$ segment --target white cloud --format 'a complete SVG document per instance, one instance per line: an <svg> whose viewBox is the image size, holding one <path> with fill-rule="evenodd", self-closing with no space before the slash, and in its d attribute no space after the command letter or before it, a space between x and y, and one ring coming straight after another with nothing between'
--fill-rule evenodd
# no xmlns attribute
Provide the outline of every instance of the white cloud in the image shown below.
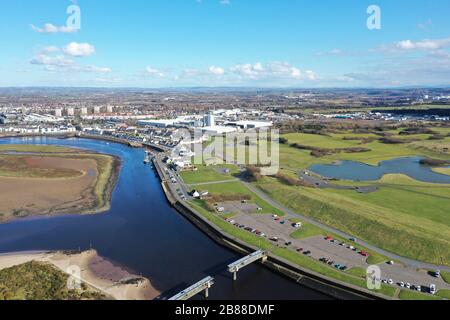
<svg viewBox="0 0 450 320"><path fill-rule="evenodd" d="M66 57L61 55L55 56L49 56L45 54L39 54L30 61L31 64L38 65L46 65L57 66L61 67L74 65L74 61L66 58Z"/></svg>
<svg viewBox="0 0 450 320"><path fill-rule="evenodd" d="M45 47L40 50L40 52L44 54L53 53L59 52L61 50L58 47L54 46L47 46L49 47Z"/></svg>
<svg viewBox="0 0 450 320"><path fill-rule="evenodd" d="M31 24L31 27L33 31L40 33L72 33L77 32L77 29L72 28L65 26L61 26L59 27L54 25L50 23L46 23L42 28L36 27L35 25Z"/></svg>
<svg viewBox="0 0 450 320"><path fill-rule="evenodd" d="M437 50L449 47L450 45L450 38L446 38L442 39L427 39L419 41L404 40L397 43L395 47L396 47L396 49L409 51L414 50Z"/></svg>
<svg viewBox="0 0 450 320"><path fill-rule="evenodd" d="M107 67L100 67L93 65L81 65L63 55L59 55L53 56L46 54L41 53L31 59L30 64L35 65L39 65L44 66L44 70L52 72L71 72L102 73L108 73L112 72L112 69Z"/></svg>
<svg viewBox="0 0 450 320"><path fill-rule="evenodd" d="M209 68L209 72L215 75L223 75L225 74L225 70L223 68L219 67L212 66Z"/></svg>
<svg viewBox="0 0 450 320"><path fill-rule="evenodd" d="M303 73L300 69L286 62L271 62L264 65L259 62L255 64L243 64L232 67L230 69L231 72L241 77L256 80L268 80L285 79L310 80L312 81L317 79L316 74L312 71L309 70Z"/></svg>
<svg viewBox="0 0 450 320"><path fill-rule="evenodd" d="M152 77L160 77L160 78L165 76L164 73L157 69L149 66L147 68L146 66L145 73L146 75Z"/></svg>
<svg viewBox="0 0 450 320"><path fill-rule="evenodd" d="M95 47L90 44L86 43L81 43L73 42L64 47L63 50L66 55L67 55L75 57L82 57L89 56L95 53Z"/></svg>

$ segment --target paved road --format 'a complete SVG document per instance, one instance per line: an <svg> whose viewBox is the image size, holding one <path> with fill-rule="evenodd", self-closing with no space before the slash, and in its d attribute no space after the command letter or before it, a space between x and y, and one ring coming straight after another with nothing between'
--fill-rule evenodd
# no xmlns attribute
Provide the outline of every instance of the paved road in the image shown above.
<svg viewBox="0 0 450 320"><path fill-rule="evenodd" d="M261 198L276 208L284 212L292 218L299 218L307 222L312 224L325 230L336 234L347 239L354 237L341 231L323 224L311 218L294 212L275 201L271 198L265 193L261 190L247 182L242 183L250 190L256 194ZM393 260L399 261L406 266L409 267L433 270L450 271L450 267L444 266L440 266L427 263L407 258L391 253L362 241L359 240L358 243L364 246L373 251L383 255Z"/></svg>

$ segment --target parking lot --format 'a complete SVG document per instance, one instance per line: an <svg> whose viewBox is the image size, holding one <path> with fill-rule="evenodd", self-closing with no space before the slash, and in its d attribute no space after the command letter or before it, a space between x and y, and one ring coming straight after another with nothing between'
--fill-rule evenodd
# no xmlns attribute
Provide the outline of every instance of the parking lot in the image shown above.
<svg viewBox="0 0 450 320"><path fill-rule="evenodd" d="M308 256L315 260L319 260L325 258L332 263L331 266L339 265L344 266L346 270L356 267L366 270L369 265L366 261L368 256L363 256L364 252L351 248L358 245L349 240L344 246L340 241L334 241L323 236L314 236L303 239L292 239L291 234L297 230L292 223L282 218L277 218L277 221L272 215L251 214L236 210L232 212L240 212L232 219L233 223L247 229L250 233L252 230L272 241L274 245L285 248L288 248L301 254L309 253ZM427 292L430 284L435 284L438 289L450 289L450 285L444 282L442 278L435 278L432 274L425 270L418 270L411 268L407 268L400 264L379 263L382 274L381 279L386 280L390 279L394 282L393 286L399 288L401 282L410 284L414 286L420 285L423 292ZM232 210L233 206L227 208ZM278 238L275 242L273 238Z"/></svg>

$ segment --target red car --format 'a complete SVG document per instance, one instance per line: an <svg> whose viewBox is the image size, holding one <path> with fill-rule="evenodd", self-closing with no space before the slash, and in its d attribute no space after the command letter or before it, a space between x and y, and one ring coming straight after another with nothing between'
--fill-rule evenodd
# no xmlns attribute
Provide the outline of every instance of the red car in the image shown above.
<svg viewBox="0 0 450 320"><path fill-rule="evenodd" d="M328 241L334 240L333 239L333 237L329 236L328 236L324 239Z"/></svg>
<svg viewBox="0 0 450 320"><path fill-rule="evenodd" d="M366 252L362 251L361 254L363 257L367 257L370 255Z"/></svg>

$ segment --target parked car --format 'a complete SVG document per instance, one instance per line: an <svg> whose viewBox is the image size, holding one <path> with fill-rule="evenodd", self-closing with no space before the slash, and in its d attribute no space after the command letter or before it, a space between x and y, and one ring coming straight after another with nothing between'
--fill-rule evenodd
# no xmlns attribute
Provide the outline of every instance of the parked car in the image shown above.
<svg viewBox="0 0 450 320"><path fill-rule="evenodd" d="M271 237L270 240L274 242L278 242L279 239L276 237Z"/></svg>
<svg viewBox="0 0 450 320"><path fill-rule="evenodd" d="M416 285L416 290L419 292L423 291L422 290L421 286L419 284L417 287Z"/></svg>
<svg viewBox="0 0 450 320"><path fill-rule="evenodd" d="M311 251L307 250L309 251L305 251L304 254L308 256L309 255L311 254Z"/></svg>
<svg viewBox="0 0 450 320"><path fill-rule="evenodd" d="M441 274L441 271L440 270L436 270L434 274L434 275L436 278L440 278Z"/></svg>
<svg viewBox="0 0 450 320"><path fill-rule="evenodd" d="M393 285L394 283L395 282L391 279L390 278L387 282L388 284Z"/></svg>
<svg viewBox="0 0 450 320"><path fill-rule="evenodd" d="M297 252L302 252L303 250L303 248L299 248L298 247Z"/></svg>
<svg viewBox="0 0 450 320"><path fill-rule="evenodd" d="M430 294L432 294L432 295L436 294L436 286L435 284L431 284L430 287Z"/></svg>

